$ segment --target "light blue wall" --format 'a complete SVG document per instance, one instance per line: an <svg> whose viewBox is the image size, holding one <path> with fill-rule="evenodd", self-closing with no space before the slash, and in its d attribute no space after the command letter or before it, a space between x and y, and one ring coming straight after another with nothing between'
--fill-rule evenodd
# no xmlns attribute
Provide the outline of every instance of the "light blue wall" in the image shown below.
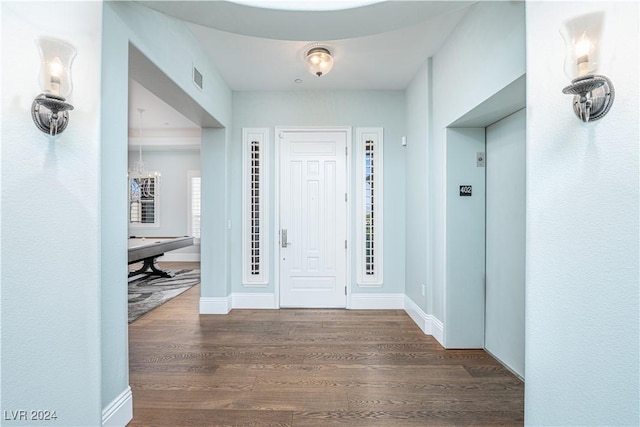
<svg viewBox="0 0 640 427"><path fill-rule="evenodd" d="M407 131L406 164L406 259L405 265L406 275L405 291L407 296L427 314L433 314L433 284L429 273L431 256L429 241L431 234L429 230L430 220L428 206L428 187L429 171L427 166L428 162L428 146L430 135L430 125L432 116L431 105L431 61L429 58L420 69L406 91L406 113ZM425 294L422 295L422 284L425 284Z"/></svg>
<svg viewBox="0 0 640 427"><path fill-rule="evenodd" d="M231 91L210 61L208 56L200 46L199 40L193 35L184 21L163 14L130 1L108 1L108 6L112 8L130 31L126 34L132 44L187 94L223 126L227 126L230 122L231 112ZM202 74L205 83L203 91L196 87L192 80L192 68L195 64Z"/></svg>
<svg viewBox="0 0 640 427"><path fill-rule="evenodd" d="M143 236L182 236L191 234L188 228L189 220L188 216L189 210L189 186L188 171L193 170L200 171L200 151L196 149L152 150L143 148L143 161L149 171L157 171L161 173L161 183L159 188L160 220L160 227L139 227L129 224L128 235ZM170 254L199 253L199 244L171 252ZM129 151L129 168L133 167L134 162L139 159L139 151Z"/></svg>
<svg viewBox="0 0 640 427"><path fill-rule="evenodd" d="M228 123L231 113L231 93L207 58L185 23L149 9L133 2L115 2L105 2L103 27L102 88L101 196L102 304L102 331L103 353L102 378L102 406L106 406L128 387L127 299L126 290L127 260L126 256L127 222L127 154L128 66L129 42L134 45L187 94L207 112L223 124ZM205 205L203 205L203 243L201 247L203 256L210 256L212 250L218 245L224 246L226 242L205 238L204 231L211 228L212 216L205 216ZM208 83L202 92L191 82L191 67L196 62ZM202 293L212 292L212 276L202 272ZM224 194L223 182L203 183L203 187L219 186ZM208 164L208 151L202 149L202 164ZM208 143L209 134L203 131L202 144Z"/></svg>
<svg viewBox="0 0 640 427"><path fill-rule="evenodd" d="M447 268L449 264L445 254L455 254L457 249L447 246L446 200L445 191L449 191L446 184L446 128L453 122L523 75L525 71L525 35L524 2L479 2L471 7L449 38L433 58L433 136L428 148L429 192L429 212L433 234L430 240L433 268L429 272L433 286L433 314L438 320L459 318L461 323L465 322L465 304L445 304L445 290L448 285ZM447 333L447 325L445 321L445 342Z"/></svg>
<svg viewBox="0 0 640 427"><path fill-rule="evenodd" d="M201 199L201 293L202 297L226 297L230 292L229 259L229 231L227 227L228 209L229 203L227 160L229 156L229 137L227 129L202 129L201 158Z"/></svg>
<svg viewBox="0 0 640 427"><path fill-rule="evenodd" d="M52 421L2 421L2 425L49 425L80 426L99 425L101 421L100 383L101 357L100 318L100 215L99 208L100 114L101 4L97 2L82 2L69 9L67 2L1 2L2 78L1 173L2 187L1 210L2 305L1 312L2 363L0 407L2 411L35 410L56 410L57 419ZM38 82L40 60L34 40L42 36L58 38L73 44L78 51L73 66L73 91L67 100L75 106L66 131L54 140L38 130L31 119L31 102L41 91Z"/></svg>
<svg viewBox="0 0 640 427"><path fill-rule="evenodd" d="M551 425L581 425L640 426L640 350L639 275L640 267L639 124L640 110L639 21L640 5L636 2L527 2L527 137L526 360L525 423L530 426ZM596 122L583 125L572 112L571 98L560 91L570 80L563 74L564 44L558 32L564 21L597 10L606 11L605 29L600 40L602 53L598 73L609 77L616 88L615 101L608 115Z"/></svg>
<svg viewBox="0 0 640 427"><path fill-rule="evenodd" d="M485 128L448 128L446 133L447 138L446 155L446 254L445 325L445 347L450 348L484 348L484 338L485 286L484 282L485 264L485 167L477 167L477 153L485 150ZM471 196L460 196L460 186L472 186Z"/></svg>
<svg viewBox="0 0 640 427"><path fill-rule="evenodd" d="M243 127L268 127L271 131L271 142L273 147L273 130L275 126L345 126L358 127L384 127L384 210L384 284L382 288L362 289L352 286L352 292L404 293L405 213L405 151L400 142L405 130L405 94L401 91L334 91L312 92L301 91L297 92L234 92L233 107L233 127L231 136L229 177L230 191L230 217L235 225L231 232L231 280L233 292L246 292L242 285L241 262L241 189L242 179L241 154L241 131ZM272 199L271 205L272 231L275 204L273 200L274 178L274 150L270 149L270 162L272 169L270 186ZM269 286L263 292L274 292L273 273L277 265L272 255L271 277ZM352 268L352 283L355 283L355 268ZM352 238L355 238L355 228L352 223ZM352 263L355 259L355 251L352 251ZM257 288L249 288L250 292L257 292ZM356 186L352 178L352 192ZM272 239L278 236L272 233Z"/></svg>
<svg viewBox="0 0 640 427"><path fill-rule="evenodd" d="M122 189L127 188L128 76L128 39L126 35L130 31L108 5L103 10L103 36L101 114L101 130L100 159L101 165L100 170L102 183L100 188L101 230L101 283L101 308L103 313L101 321L102 359L102 408L106 407L129 386L128 365L127 294L126 286L127 274L127 253L124 249L127 244L127 192Z"/></svg>

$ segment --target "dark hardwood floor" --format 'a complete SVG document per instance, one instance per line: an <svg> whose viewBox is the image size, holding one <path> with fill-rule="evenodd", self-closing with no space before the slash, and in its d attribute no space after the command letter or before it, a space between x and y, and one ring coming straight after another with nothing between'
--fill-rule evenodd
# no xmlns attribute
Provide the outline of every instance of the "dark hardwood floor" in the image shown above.
<svg viewBox="0 0 640 427"><path fill-rule="evenodd" d="M424 335L404 311L288 309L274 310L234 310L228 315L198 315L200 288L197 286L129 325L130 349L130 383L133 390L134 418L129 426L428 426L504 425L515 426L523 424L524 384L482 350L444 350L432 337Z"/></svg>

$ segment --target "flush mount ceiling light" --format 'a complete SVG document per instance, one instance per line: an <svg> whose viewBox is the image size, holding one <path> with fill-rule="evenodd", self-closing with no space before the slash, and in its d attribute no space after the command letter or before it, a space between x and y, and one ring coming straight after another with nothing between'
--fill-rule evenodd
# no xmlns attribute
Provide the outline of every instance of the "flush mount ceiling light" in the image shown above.
<svg viewBox="0 0 640 427"><path fill-rule="evenodd" d="M600 51L599 47L602 27L604 19L604 12L596 12L587 15L583 15L566 22L561 32L565 45L565 56L564 73L572 80L570 85L563 89L562 93L573 95L573 105L574 113L584 122L589 122L597 120L605 116L611 108L615 95L613 84L607 77L596 74L600 60Z"/></svg>
<svg viewBox="0 0 640 427"><path fill-rule="evenodd" d="M333 66L333 58L330 51L326 47L317 46L311 48L306 52L305 56L308 67L310 73L320 77L329 73Z"/></svg>

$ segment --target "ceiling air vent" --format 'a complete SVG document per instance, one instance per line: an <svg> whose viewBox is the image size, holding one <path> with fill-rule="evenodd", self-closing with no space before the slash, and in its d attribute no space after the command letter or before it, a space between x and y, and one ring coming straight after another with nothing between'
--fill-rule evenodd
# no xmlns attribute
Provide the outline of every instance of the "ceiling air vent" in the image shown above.
<svg viewBox="0 0 640 427"><path fill-rule="evenodd" d="M199 70L194 66L193 67L193 81L196 86L201 90L203 90L203 76Z"/></svg>

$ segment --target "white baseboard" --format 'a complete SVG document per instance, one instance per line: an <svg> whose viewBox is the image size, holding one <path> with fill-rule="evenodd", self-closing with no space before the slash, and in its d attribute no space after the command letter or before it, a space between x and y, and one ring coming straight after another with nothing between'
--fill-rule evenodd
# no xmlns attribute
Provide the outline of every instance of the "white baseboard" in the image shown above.
<svg viewBox="0 0 640 427"><path fill-rule="evenodd" d="M404 303L404 308L407 313L426 335L432 335L440 344L444 346L444 340L443 323L438 319L435 316L427 314L407 296L405 296Z"/></svg>
<svg viewBox="0 0 640 427"><path fill-rule="evenodd" d="M226 314L232 309L278 309L279 306L273 293L234 293L226 298L210 298L204 297L200 299L200 314ZM352 294L350 300L350 309L404 309L404 294Z"/></svg>
<svg viewBox="0 0 640 427"><path fill-rule="evenodd" d="M404 294L399 294L355 293L350 296L349 309L404 309Z"/></svg>
<svg viewBox="0 0 640 427"><path fill-rule="evenodd" d="M275 294L271 293L233 293L231 296L231 309L278 309L279 307L277 303L276 304Z"/></svg>
<svg viewBox="0 0 640 427"><path fill-rule="evenodd" d="M102 410L102 427L125 427L133 418L133 401L131 388L128 387L108 405Z"/></svg>
<svg viewBox="0 0 640 427"><path fill-rule="evenodd" d="M438 319L432 315L429 315L431 319L431 334L443 347L445 346L444 341L444 326L442 322Z"/></svg>
<svg viewBox="0 0 640 427"><path fill-rule="evenodd" d="M159 262L200 262L200 253L181 253L168 253L156 259Z"/></svg>
<svg viewBox="0 0 640 427"><path fill-rule="evenodd" d="M199 306L200 314L228 314L231 309L231 297L201 297Z"/></svg>
<svg viewBox="0 0 640 427"><path fill-rule="evenodd" d="M349 309L404 309L405 311L426 335L431 335L444 347L444 327L442 322L434 316L426 313L405 294L351 294ZM200 297L200 314L228 314L231 309L279 309L274 293L233 293L226 297Z"/></svg>
<svg viewBox="0 0 640 427"><path fill-rule="evenodd" d="M407 296L405 294L404 307L405 311L419 327L426 335L431 335L431 331L429 317L424 311Z"/></svg>

